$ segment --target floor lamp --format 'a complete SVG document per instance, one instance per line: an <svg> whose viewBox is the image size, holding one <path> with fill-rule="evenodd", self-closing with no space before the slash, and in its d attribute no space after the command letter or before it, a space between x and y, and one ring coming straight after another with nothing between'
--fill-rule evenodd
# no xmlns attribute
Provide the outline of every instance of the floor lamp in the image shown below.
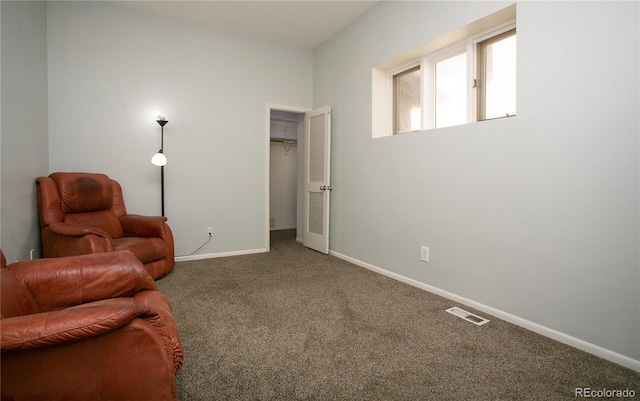
<svg viewBox="0 0 640 401"><path fill-rule="evenodd" d="M155 165L161 167L161 206L162 216L166 215L165 214L164 207L164 167L167 163L167 159L163 152L163 141L164 135L163 131L164 127L168 122L164 116L158 115L156 121L161 127L161 147L159 151L152 157L151 162Z"/></svg>

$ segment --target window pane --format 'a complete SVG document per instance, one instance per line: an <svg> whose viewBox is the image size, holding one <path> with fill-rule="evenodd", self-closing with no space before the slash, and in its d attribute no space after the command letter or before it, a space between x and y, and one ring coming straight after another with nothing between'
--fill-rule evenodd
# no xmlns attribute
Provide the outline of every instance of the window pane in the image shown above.
<svg viewBox="0 0 640 401"><path fill-rule="evenodd" d="M458 125L466 123L467 105L467 65L466 52L462 54L437 62L435 66L436 96L436 128Z"/></svg>
<svg viewBox="0 0 640 401"><path fill-rule="evenodd" d="M421 128L420 118L421 114L421 95L420 72L420 67L418 66L394 76L394 102L395 106L394 117L394 134L403 133L420 130Z"/></svg>
<svg viewBox="0 0 640 401"><path fill-rule="evenodd" d="M514 34L486 46L485 63L485 78L486 82L485 95L485 119L495 118L516 115L516 35Z"/></svg>

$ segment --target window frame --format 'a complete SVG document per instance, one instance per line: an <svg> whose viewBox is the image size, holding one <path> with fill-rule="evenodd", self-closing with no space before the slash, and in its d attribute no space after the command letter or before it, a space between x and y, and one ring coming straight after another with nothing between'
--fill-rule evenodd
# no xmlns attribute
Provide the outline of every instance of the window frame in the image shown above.
<svg viewBox="0 0 640 401"><path fill-rule="evenodd" d="M396 112L393 100L393 75L413 67L420 65L422 90L421 95L421 124L420 131L435 129L435 96L430 95L434 92L435 84L435 62L466 52L459 49L466 48L467 70L467 116L465 124L481 121L478 117L478 95L474 85L477 75L477 43L516 28L516 4L514 3L467 25L461 27L453 31L377 65L372 68L371 129L372 138L379 138L398 135L394 132L393 114Z"/></svg>
<svg viewBox="0 0 640 401"><path fill-rule="evenodd" d="M474 49L476 53L476 81L474 81L474 87L476 90L476 121L486 121L514 117L518 112L516 107L516 114L487 118L486 115L486 48L490 45L512 36L516 36L517 42L517 29L514 23L489 34L477 37L474 41Z"/></svg>
<svg viewBox="0 0 640 401"><path fill-rule="evenodd" d="M392 117L391 121L392 125L392 135L396 135L418 131L422 130L423 124L423 119L422 115L424 114L423 105L424 101L423 90L423 83L424 73L422 69L422 64L419 60L418 62L413 62L400 68L390 72L392 95L391 93L392 107L391 111ZM421 114L420 129L412 131L399 132L398 125L398 117L397 94L396 85L397 77L413 73L416 69L420 71L420 95Z"/></svg>
<svg viewBox="0 0 640 401"><path fill-rule="evenodd" d="M436 95L436 64L447 59L466 53L467 55L467 78L469 74L469 60L468 47L466 42L459 42L433 53L426 55L422 58L422 62L425 66L424 71L426 76L423 76L424 85L422 130L436 129L436 116L437 112ZM467 87L467 124L469 121L469 111L470 107L469 102L469 90Z"/></svg>
<svg viewBox="0 0 640 401"><path fill-rule="evenodd" d="M484 85L476 86L478 80L484 81L479 75L481 71L485 72L485 68L481 67L479 50L481 45L485 46L499 41L504 38L517 34L515 20L493 28L421 57L416 63L423 65L421 79L423 83L422 104L422 123L421 130L428 130L447 127L437 127L436 114L437 107L436 100L436 64L447 59L466 53L467 67L466 85L467 89L466 116L466 124L475 122L486 121L484 107L486 103L484 96ZM489 120L514 117L513 115L491 118ZM395 104L393 110L395 114Z"/></svg>

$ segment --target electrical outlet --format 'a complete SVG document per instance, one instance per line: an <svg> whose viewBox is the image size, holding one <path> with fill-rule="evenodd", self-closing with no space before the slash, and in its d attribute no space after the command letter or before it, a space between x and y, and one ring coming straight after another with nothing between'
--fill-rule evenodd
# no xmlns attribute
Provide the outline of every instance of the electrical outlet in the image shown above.
<svg viewBox="0 0 640 401"><path fill-rule="evenodd" d="M422 246L421 249L421 261L429 263L429 248L425 246Z"/></svg>
<svg viewBox="0 0 640 401"><path fill-rule="evenodd" d="M207 232L208 236L212 236L213 234L213 228L211 227L207 227Z"/></svg>

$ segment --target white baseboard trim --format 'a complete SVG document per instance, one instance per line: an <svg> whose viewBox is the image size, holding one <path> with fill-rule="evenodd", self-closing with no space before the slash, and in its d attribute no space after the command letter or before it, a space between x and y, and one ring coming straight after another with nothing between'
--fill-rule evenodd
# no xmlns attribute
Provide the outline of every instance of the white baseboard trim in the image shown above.
<svg viewBox="0 0 640 401"><path fill-rule="evenodd" d="M178 256L174 258L175 262L188 261L208 259L215 258L232 256L236 256L268 252L268 250L264 248L260 249L255 249L235 251L215 253L204 254L200 254L185 256Z"/></svg>
<svg viewBox="0 0 640 401"><path fill-rule="evenodd" d="M486 313L513 324L529 330L591 354L633 370L640 372L640 361L634 359L555 330L494 308L457 295L387 270L348 256L335 251L330 250L329 254L356 265L373 271L402 282L462 304Z"/></svg>

